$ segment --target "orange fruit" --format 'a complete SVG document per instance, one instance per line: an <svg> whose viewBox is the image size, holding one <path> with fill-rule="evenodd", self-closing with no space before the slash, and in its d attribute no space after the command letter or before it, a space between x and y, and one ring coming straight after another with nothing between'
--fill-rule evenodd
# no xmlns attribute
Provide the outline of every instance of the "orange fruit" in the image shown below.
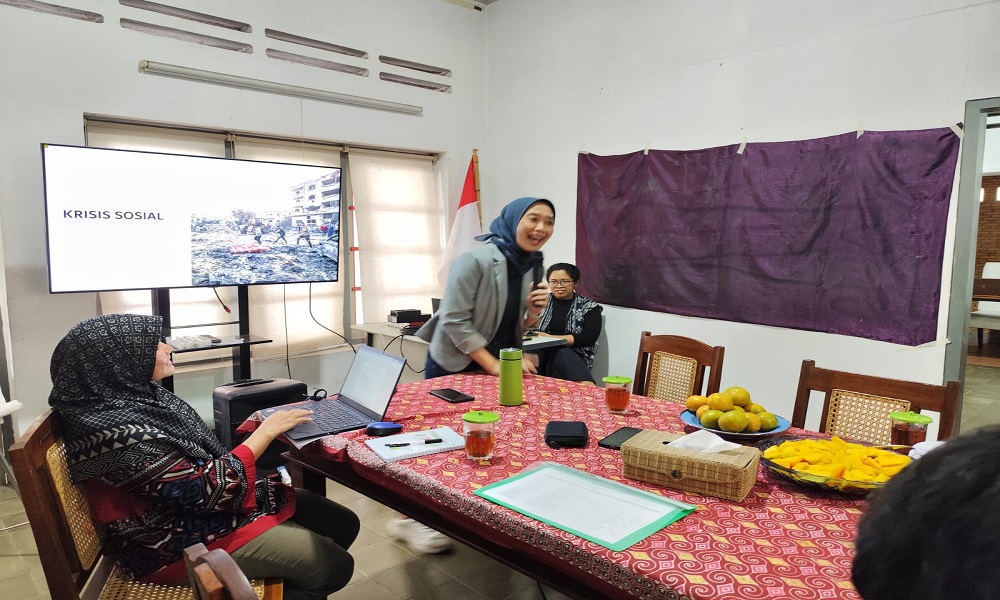
<svg viewBox="0 0 1000 600"><path fill-rule="evenodd" d="M745 407L745 411L753 413L758 413L767 412L765 408L757 403L752 403Z"/></svg>
<svg viewBox="0 0 1000 600"><path fill-rule="evenodd" d="M748 424L748 419L746 413L741 410L730 410L718 418L718 426L721 430L734 433L741 432Z"/></svg>
<svg viewBox="0 0 1000 600"><path fill-rule="evenodd" d="M709 407L706 403L698 408L695 414L699 421L704 412L705 412L711 409Z"/></svg>
<svg viewBox="0 0 1000 600"><path fill-rule="evenodd" d="M759 415L751 412L746 413L747 420L747 424L743 431L743 432L748 433L756 433L760 430L761 426L761 420Z"/></svg>
<svg viewBox="0 0 1000 600"><path fill-rule="evenodd" d="M709 409L703 413L699 420L702 426L707 428L716 429L718 428L718 420L725 414L721 411L713 409Z"/></svg>
<svg viewBox="0 0 1000 600"><path fill-rule="evenodd" d="M707 397L699 395L692 395L687 398L685 403L687 409L693 412L697 411L700 406L707 405L708 401Z"/></svg>
<svg viewBox="0 0 1000 600"><path fill-rule="evenodd" d="M760 419L761 423L760 431L766 432L777 428L778 424L776 416L774 414L767 412L756 413Z"/></svg>
<svg viewBox="0 0 1000 600"><path fill-rule="evenodd" d="M734 407L733 398L729 395L721 392L717 392L708 396L708 404L711 409L727 412Z"/></svg>
<svg viewBox="0 0 1000 600"><path fill-rule="evenodd" d="M728 394L733 398L734 405L739 406L745 406L751 403L749 392L744 388L736 386L731 386L722 392Z"/></svg>

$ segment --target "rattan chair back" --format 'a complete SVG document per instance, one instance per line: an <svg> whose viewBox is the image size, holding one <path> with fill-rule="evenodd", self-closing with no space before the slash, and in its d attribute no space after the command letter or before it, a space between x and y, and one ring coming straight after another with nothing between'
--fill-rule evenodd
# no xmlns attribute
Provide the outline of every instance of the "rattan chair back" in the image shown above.
<svg viewBox="0 0 1000 600"><path fill-rule="evenodd" d="M920 413L930 410L939 414L934 418L938 423L938 440L945 440L953 436L961 405L961 384L954 380L942 385L928 384L820 368L811 360L803 360L791 422L792 427L804 427L812 392L822 392L824 397L819 423L825 432L875 444L888 444L891 438L891 420L888 416L890 412L911 410Z"/></svg>
<svg viewBox="0 0 1000 600"><path fill-rule="evenodd" d="M642 331L640 338L635 375L633 381L633 393L653 397L653 385L654 380L666 377L669 399L677 398L679 383L673 380L683 380L683 366L669 366L670 361L666 361L667 373L660 375L653 363L657 352L695 361L695 372L690 389L684 397L674 401L683 403L690 394L709 394L719 391L725 349L721 346L711 346L693 338L671 335L651 335L649 331ZM664 364L663 358L656 366ZM674 372L675 367L679 372Z"/></svg>
<svg viewBox="0 0 1000 600"><path fill-rule="evenodd" d="M661 351L656 351L653 356L650 368L649 381L645 395L651 398L666 400L681 404L693 393L698 370L698 362L692 358Z"/></svg>
<svg viewBox="0 0 1000 600"><path fill-rule="evenodd" d="M891 422L890 413L899 411L904 412L910 410L911 405L908 401L843 390L832 390L829 409L825 425L824 432L841 437L869 443L875 445L886 445L891 443Z"/></svg>
<svg viewBox="0 0 1000 600"><path fill-rule="evenodd" d="M193 592L188 585L169 586L136 582L115 563L100 553L107 538L106 529L93 515L90 503L80 489L71 483L66 454L58 429L58 418L48 410L11 447L9 453L42 565L50 596L62 600L194 600ZM254 589L260 591L258 597L265 598L265 581L255 581Z"/></svg>

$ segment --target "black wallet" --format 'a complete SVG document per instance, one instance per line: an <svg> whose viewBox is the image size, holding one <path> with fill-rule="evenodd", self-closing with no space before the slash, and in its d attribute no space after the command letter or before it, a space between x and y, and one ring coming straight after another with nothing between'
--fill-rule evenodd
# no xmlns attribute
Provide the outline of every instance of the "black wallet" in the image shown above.
<svg viewBox="0 0 1000 600"><path fill-rule="evenodd" d="M546 426L544 440L547 445L555 449L566 447L586 447L589 435L587 427L585 423L581 421L550 421Z"/></svg>

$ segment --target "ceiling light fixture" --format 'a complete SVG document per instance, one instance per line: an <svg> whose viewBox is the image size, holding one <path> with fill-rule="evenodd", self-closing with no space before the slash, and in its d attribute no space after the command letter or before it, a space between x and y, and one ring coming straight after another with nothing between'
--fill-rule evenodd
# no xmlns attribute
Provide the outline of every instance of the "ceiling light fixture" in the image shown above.
<svg viewBox="0 0 1000 600"><path fill-rule="evenodd" d="M422 116L423 108L418 106L292 85L202 70L145 60L140 60L139 71L143 73L249 90L360 107L417 116Z"/></svg>

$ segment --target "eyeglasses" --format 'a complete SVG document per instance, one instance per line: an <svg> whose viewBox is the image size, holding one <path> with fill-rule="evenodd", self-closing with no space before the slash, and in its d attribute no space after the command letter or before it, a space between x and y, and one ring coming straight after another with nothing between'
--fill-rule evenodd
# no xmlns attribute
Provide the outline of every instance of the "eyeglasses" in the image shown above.
<svg viewBox="0 0 1000 600"><path fill-rule="evenodd" d="M572 280L548 280L549 286L554 288L557 287L568 287L575 282Z"/></svg>

